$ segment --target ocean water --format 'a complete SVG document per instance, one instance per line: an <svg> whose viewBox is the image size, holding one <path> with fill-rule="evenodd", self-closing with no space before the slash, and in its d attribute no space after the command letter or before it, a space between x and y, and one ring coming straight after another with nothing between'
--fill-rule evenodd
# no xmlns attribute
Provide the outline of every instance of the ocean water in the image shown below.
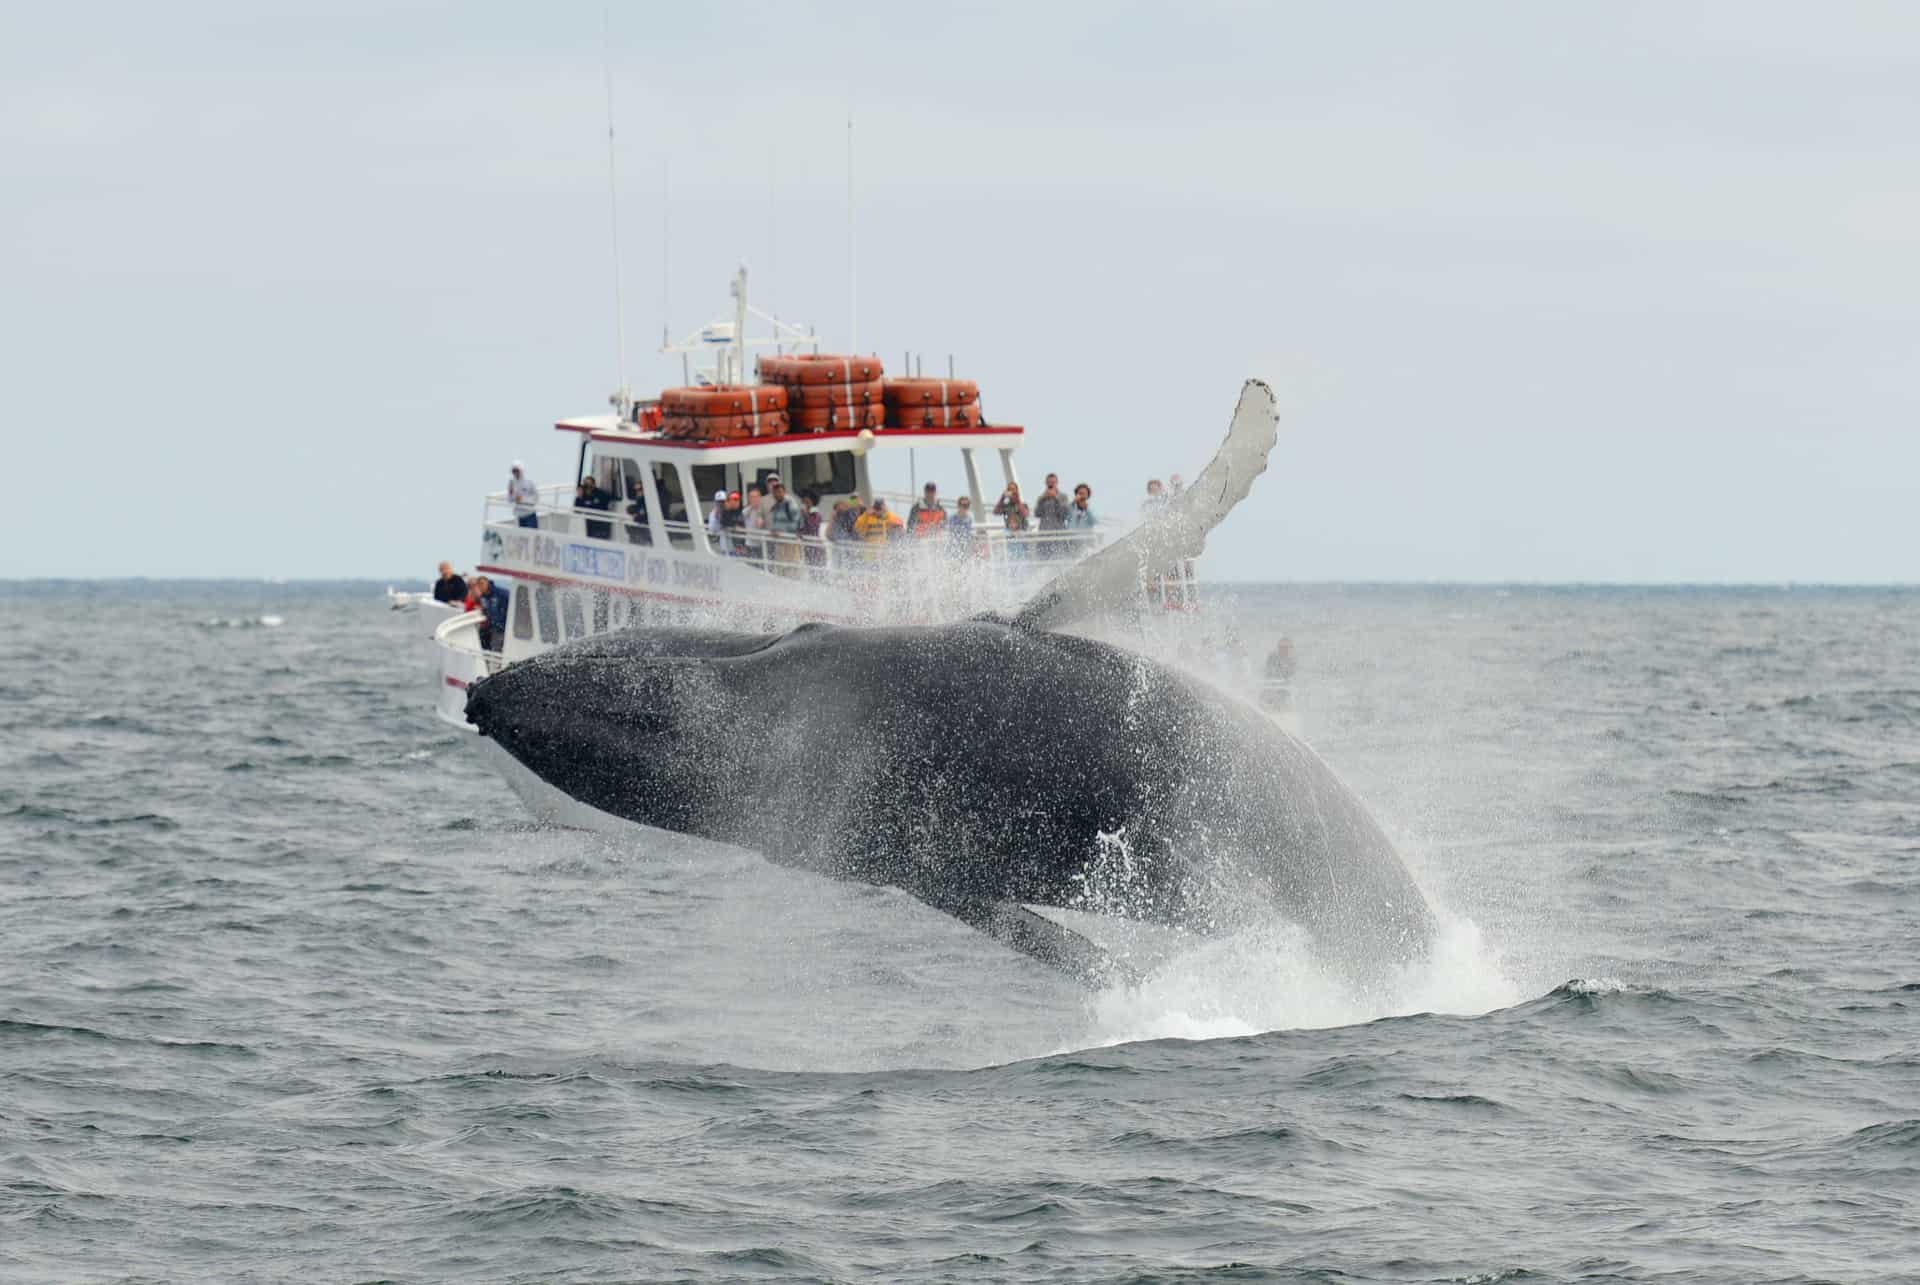
<svg viewBox="0 0 1920 1285"><path fill-rule="evenodd" d="M1139 987L1092 994L899 895L786 871L731 848L540 829L455 734L436 726L418 620L388 613L375 585L6 586L0 598L0 1280L523 1281L1914 1281L1920 1265L1920 591L1240 588L1232 610L1256 648L1282 629L1297 643L1303 732L1391 830L1445 924L1432 960L1386 992L1347 994L1280 925L1189 951Z"/></svg>

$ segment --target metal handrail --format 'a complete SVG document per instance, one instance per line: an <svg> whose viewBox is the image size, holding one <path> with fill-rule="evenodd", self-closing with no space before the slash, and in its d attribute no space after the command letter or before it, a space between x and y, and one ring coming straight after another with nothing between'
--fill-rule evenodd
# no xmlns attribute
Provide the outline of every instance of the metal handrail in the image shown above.
<svg viewBox="0 0 1920 1285"><path fill-rule="evenodd" d="M834 537L830 527L811 537L766 530L730 529L722 541L706 533L706 554L777 575L843 583L864 589L877 568L902 566L940 553L939 562L956 567L981 566L1010 593L1029 591L1045 578L1104 546L1112 535L1125 530L1130 523L1106 522L1095 528L1007 531L1002 521L989 513L976 518L970 535L963 543L942 529L921 537L901 525L884 539ZM575 508L573 491L565 486L543 487L535 510L540 529L578 539L590 539L578 522L601 521L613 528L604 542L624 548L636 543L652 545L653 531L624 511L629 501L615 501L607 510ZM1160 574L1142 576L1142 600L1151 607L1190 611L1200 601L1193 563L1188 559ZM704 515L699 521L667 520L658 524L670 550L692 551L696 547L694 527L707 528ZM488 524L510 532L519 522L504 491L486 496Z"/></svg>

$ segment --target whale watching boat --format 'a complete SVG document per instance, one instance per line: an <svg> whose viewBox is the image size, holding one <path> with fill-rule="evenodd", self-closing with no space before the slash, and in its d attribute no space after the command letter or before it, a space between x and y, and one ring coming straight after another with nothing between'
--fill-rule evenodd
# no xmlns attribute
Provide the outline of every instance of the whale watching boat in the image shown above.
<svg viewBox="0 0 1920 1285"><path fill-rule="evenodd" d="M815 335L750 307L744 266L732 281L733 314L662 350L681 355L686 384L644 401L616 393L611 413L562 419L554 428L577 441L575 482L484 498L477 569L508 595L503 623L493 627L481 609L456 614L434 628L439 719L467 732L466 689L479 678L565 642L642 624L778 632L810 621L866 625L944 622L1014 607L1105 542L1104 527L1042 530L1031 514L1010 523L995 505L1020 482L1017 461L1027 429L986 414L977 384L961 380L887 376L878 357L822 355ZM727 514L752 487L767 495L777 478L797 509L803 492L818 496L818 533L738 525ZM1186 616L1200 601L1190 561L1142 580L1142 617ZM964 480L962 490L941 495L947 521L922 524L910 510L918 494L885 492L874 479L888 471ZM955 521L963 498L973 519L969 528ZM766 333L749 338L749 322L762 322ZM500 764L519 791L523 776ZM712 358L703 369L691 365L696 353Z"/></svg>

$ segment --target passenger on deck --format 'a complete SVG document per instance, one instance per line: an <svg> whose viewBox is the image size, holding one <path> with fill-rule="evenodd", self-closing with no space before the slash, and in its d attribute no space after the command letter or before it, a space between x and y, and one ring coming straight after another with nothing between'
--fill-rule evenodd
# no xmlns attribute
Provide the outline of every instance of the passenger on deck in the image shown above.
<svg viewBox="0 0 1920 1285"><path fill-rule="evenodd" d="M930 481L924 485L922 497L910 508L906 521L907 528L915 538L924 538L937 534L947 521L948 515L938 498L936 484Z"/></svg>
<svg viewBox="0 0 1920 1285"><path fill-rule="evenodd" d="M1005 529L1010 536L1015 537L1009 544L1011 555L1016 558L1025 558L1028 552L1029 508L1021 498L1018 484L1010 481L993 510L994 515L1003 517Z"/></svg>
<svg viewBox="0 0 1920 1285"><path fill-rule="evenodd" d="M903 525L900 518L889 511L883 498L875 497L870 508L858 518L855 524L855 530L859 537L870 544L880 544L900 533Z"/></svg>
<svg viewBox="0 0 1920 1285"><path fill-rule="evenodd" d="M970 497L963 495L956 500L955 511L944 523L950 556L958 557L968 556L972 550L974 527Z"/></svg>
<svg viewBox="0 0 1920 1285"><path fill-rule="evenodd" d="M1097 518L1090 506L1091 488L1087 483L1076 484L1073 495L1073 500L1067 511L1065 522L1067 528L1071 530L1090 530L1097 525Z"/></svg>
<svg viewBox="0 0 1920 1285"><path fill-rule="evenodd" d="M507 493L520 527L537 528L538 524L536 508L538 500L538 488L525 474L523 464L516 459L511 466Z"/></svg>
<svg viewBox="0 0 1920 1285"><path fill-rule="evenodd" d="M826 552L817 542L821 539L823 520L818 507L821 498L816 490L809 488L801 492L801 515L796 534L804 541L805 562L811 567L825 566Z"/></svg>
<svg viewBox="0 0 1920 1285"><path fill-rule="evenodd" d="M592 477L583 477L576 486L575 510L606 511L610 508L610 500ZM607 540L611 538L611 526L610 522L588 519L585 524L587 538Z"/></svg>
<svg viewBox="0 0 1920 1285"><path fill-rule="evenodd" d="M434 600L438 603L459 603L465 600L468 591L466 581L454 572L451 563L444 561L439 564L439 577L434 586L433 593Z"/></svg>
<svg viewBox="0 0 1920 1285"><path fill-rule="evenodd" d="M1166 585L1167 603L1184 609L1187 605L1187 584L1192 580L1193 562L1189 559L1175 564L1167 571L1170 578ZM1171 474L1169 481L1170 502L1177 502L1184 494L1185 484L1181 474Z"/></svg>
<svg viewBox="0 0 1920 1285"><path fill-rule="evenodd" d="M1165 509L1170 501L1160 480L1155 478L1148 481L1146 488L1146 496L1141 507L1143 517L1149 517Z"/></svg>
<svg viewBox="0 0 1920 1285"><path fill-rule="evenodd" d="M1032 511L1039 532L1045 534L1063 531L1066 527L1067 499L1059 490L1057 474L1049 473L1045 480L1045 487L1041 495L1034 501ZM1040 546L1045 554L1058 545L1047 542Z"/></svg>
<svg viewBox="0 0 1920 1285"><path fill-rule="evenodd" d="M855 498L849 497L836 501L834 506L828 538L837 541L850 541L858 538L856 523L863 512Z"/></svg>
<svg viewBox="0 0 1920 1285"><path fill-rule="evenodd" d="M474 609L482 611L484 618L479 627L480 641L484 650L500 652L504 642L509 596L506 591L493 584L487 576L480 574L474 577L472 584Z"/></svg>
<svg viewBox="0 0 1920 1285"><path fill-rule="evenodd" d="M772 542L772 553L775 563L792 564L801 561L800 548L797 542L803 509L788 494L781 478L776 475L769 480L770 497L766 512L769 532L780 538Z"/></svg>
<svg viewBox="0 0 1920 1285"><path fill-rule="evenodd" d="M743 537L745 517L741 492L728 492L721 510L720 522L728 549L735 556L746 556L747 546Z"/></svg>
<svg viewBox="0 0 1920 1285"><path fill-rule="evenodd" d="M768 516L763 494L758 486L749 486L745 494L745 499L741 506L741 527L748 537L743 543L741 552L747 557L757 561L765 559L765 542L752 537L768 530Z"/></svg>
<svg viewBox="0 0 1920 1285"><path fill-rule="evenodd" d="M1028 529L1030 513L1029 508L1021 498L1018 483L1009 482L993 510L994 515L1005 518L1005 529L1010 533L1021 533Z"/></svg>
<svg viewBox="0 0 1920 1285"><path fill-rule="evenodd" d="M1060 495L1060 473L1047 473L1046 488L1033 503L1033 523L1040 528L1044 537L1068 529L1068 497ZM1038 547L1042 557L1053 557L1066 547L1060 540L1041 540Z"/></svg>
<svg viewBox="0 0 1920 1285"><path fill-rule="evenodd" d="M733 548L731 534L724 519L728 496L728 491L721 489L714 491L707 521L709 540L715 551L724 556L731 555Z"/></svg>

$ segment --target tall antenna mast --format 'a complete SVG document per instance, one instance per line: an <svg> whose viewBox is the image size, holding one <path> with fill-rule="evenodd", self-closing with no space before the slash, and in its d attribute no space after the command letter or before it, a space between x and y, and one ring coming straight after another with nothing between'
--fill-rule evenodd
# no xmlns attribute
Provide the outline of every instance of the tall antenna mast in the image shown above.
<svg viewBox="0 0 1920 1285"><path fill-rule="evenodd" d="M615 402L621 418L625 420L631 405L631 395L625 371L624 311L617 199L617 179L611 59L610 10L603 9L603 70L606 100L610 222L613 269L613 287L616 310L616 362L619 381Z"/></svg>
<svg viewBox="0 0 1920 1285"><path fill-rule="evenodd" d="M850 352L858 353L857 332L855 232L854 205L854 141L852 112L850 107L847 122L847 227L849 294L848 299L849 321L848 343Z"/></svg>
<svg viewBox="0 0 1920 1285"><path fill-rule="evenodd" d="M766 150L766 306L777 318L780 313L780 296L774 293L774 252L780 243L780 176L774 167L778 153L773 147Z"/></svg>
<svg viewBox="0 0 1920 1285"><path fill-rule="evenodd" d="M671 296L670 214L671 210L671 155L663 159L662 196L662 302L661 315L663 348L671 344L670 308Z"/></svg>

